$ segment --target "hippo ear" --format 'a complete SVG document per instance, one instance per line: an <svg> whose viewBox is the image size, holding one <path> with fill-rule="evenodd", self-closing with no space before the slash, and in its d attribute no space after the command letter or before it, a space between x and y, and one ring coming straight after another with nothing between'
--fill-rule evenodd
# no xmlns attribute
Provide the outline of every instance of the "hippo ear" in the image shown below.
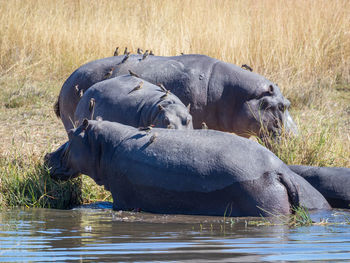
<svg viewBox="0 0 350 263"><path fill-rule="evenodd" d="M164 107L162 105L158 105L158 107L159 111L165 110L164 109Z"/></svg>
<svg viewBox="0 0 350 263"><path fill-rule="evenodd" d="M191 103L189 103L186 108L187 108L188 112L190 112Z"/></svg>
<svg viewBox="0 0 350 263"><path fill-rule="evenodd" d="M274 89L273 85L269 85L268 90L268 92L272 95L274 93Z"/></svg>
<svg viewBox="0 0 350 263"><path fill-rule="evenodd" d="M86 130L87 126L88 128L89 123L88 119L85 118L83 121L82 125L82 129L83 131Z"/></svg>

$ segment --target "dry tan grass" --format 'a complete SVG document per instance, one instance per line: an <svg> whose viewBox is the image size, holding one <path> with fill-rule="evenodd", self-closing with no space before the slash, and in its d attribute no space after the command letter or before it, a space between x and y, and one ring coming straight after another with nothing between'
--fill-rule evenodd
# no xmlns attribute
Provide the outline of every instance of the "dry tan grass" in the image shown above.
<svg viewBox="0 0 350 263"><path fill-rule="evenodd" d="M313 78L328 78L333 79L344 71L348 75L350 51L350 1L281 1L277 0L263 1L212 1L208 0L186 1L182 0L162 1L90 1L86 0L68 1L15 1L0 1L0 18L1 48L0 52L1 70L9 73L36 72L36 78L44 80L48 77L63 78L79 65L89 60L111 55L116 46L135 49L139 47L150 48L160 55L175 55L181 52L206 54L236 64L248 63L257 71L274 79L287 76L283 82L286 89L292 88L291 81L298 79L309 80Z"/></svg>
<svg viewBox="0 0 350 263"><path fill-rule="evenodd" d="M323 0L313 1L302 0L290 1L271 0L257 1L252 0L218 1L202 0L104 1L77 0L73 1L33 0L0 1L0 137L1 177L6 175L5 169L14 154L21 154L24 163L29 160L40 160L44 153L50 151L66 139L62 124L55 118L51 107L64 80L80 65L91 60L112 55L116 46L123 50L125 46L134 51L139 47L152 50L158 55L175 55L181 52L205 54L235 64L248 64L257 72L278 83L295 108L292 112L302 128L302 135L295 140L286 140L276 151L285 162L321 165L340 165L349 167L350 138L349 134L350 118L350 6L349 0L327 1Z"/></svg>

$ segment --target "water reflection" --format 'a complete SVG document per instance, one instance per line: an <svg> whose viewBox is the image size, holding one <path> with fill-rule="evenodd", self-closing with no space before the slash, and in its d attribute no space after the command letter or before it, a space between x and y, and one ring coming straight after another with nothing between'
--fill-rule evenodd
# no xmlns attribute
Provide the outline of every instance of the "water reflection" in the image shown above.
<svg viewBox="0 0 350 263"><path fill-rule="evenodd" d="M275 226L252 226L246 223L250 219L245 218L232 220L228 218L218 217L189 216L177 215L159 215L143 213L119 212L112 211L108 203L72 210L34 209L17 209L0 212L0 262L25 261L37 262L54 261L112 261L117 262L167 261L245 262L259 261L342 260L350 260L350 225L346 224L292 228L283 225ZM341 210L314 214L313 219L318 222L321 218L328 218L328 222L344 222L350 217L350 213Z"/></svg>

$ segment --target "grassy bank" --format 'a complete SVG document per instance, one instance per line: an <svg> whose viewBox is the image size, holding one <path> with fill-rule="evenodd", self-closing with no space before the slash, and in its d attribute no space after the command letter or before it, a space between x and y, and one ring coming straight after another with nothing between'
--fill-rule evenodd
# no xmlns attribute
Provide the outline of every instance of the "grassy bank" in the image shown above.
<svg viewBox="0 0 350 263"><path fill-rule="evenodd" d="M142 2L136 1L94 1L80 0L72 1L14 0L0 2L0 88L0 206L26 206L67 207L77 203L109 199L109 195L85 177L66 183L52 182L42 164L42 157L65 141L65 134L62 123L54 117L52 106L65 79L80 65L91 60L112 55L116 45L123 49L127 46L134 51L139 47L153 50L156 55L174 55L183 53L201 53L235 64L248 64L257 72L278 83L286 97L292 101L291 112L301 130L300 135L294 138L284 138L279 145L273 145L273 151L286 162L292 164L339 166L350 167L350 1L340 1L242 1L189 1L181 0L167 1L159 0Z"/></svg>

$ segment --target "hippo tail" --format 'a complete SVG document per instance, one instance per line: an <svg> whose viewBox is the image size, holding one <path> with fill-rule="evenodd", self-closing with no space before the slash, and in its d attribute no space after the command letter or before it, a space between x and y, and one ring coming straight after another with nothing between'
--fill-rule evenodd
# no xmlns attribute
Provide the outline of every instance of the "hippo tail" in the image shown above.
<svg viewBox="0 0 350 263"><path fill-rule="evenodd" d="M322 194L310 184L303 178L294 172L290 171L291 173L282 174L278 174L280 183L286 188L287 193L291 208L302 207L312 210L319 209L323 210L327 210L331 208L329 204Z"/></svg>
<svg viewBox="0 0 350 263"><path fill-rule="evenodd" d="M53 107L55 113L58 119L59 117L60 119L60 111L59 100L59 96Z"/></svg>
<svg viewBox="0 0 350 263"><path fill-rule="evenodd" d="M300 206L300 202L299 191L298 187L292 182L290 177L284 176L283 174L279 173L278 174L278 178L280 182L286 189L290 205L291 205L291 208L295 208L299 206Z"/></svg>

